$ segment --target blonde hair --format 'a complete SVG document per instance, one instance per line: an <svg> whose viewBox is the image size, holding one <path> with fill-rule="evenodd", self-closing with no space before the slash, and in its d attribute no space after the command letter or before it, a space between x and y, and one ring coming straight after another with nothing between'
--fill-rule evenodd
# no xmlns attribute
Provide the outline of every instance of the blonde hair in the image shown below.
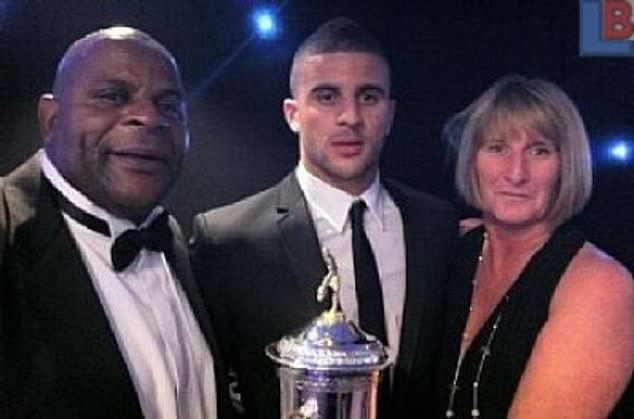
<svg viewBox="0 0 634 419"><path fill-rule="evenodd" d="M466 108L451 118L446 124L443 131L444 136L456 153L455 182L456 189L465 202L476 208L481 209L481 195L475 172L475 155L482 143L484 133L495 127L501 128L518 123L524 128L534 130L554 143L560 155L559 181L553 195L552 206L548 215L554 226L558 226L582 210L590 198L592 186L592 166L589 142L584 124L575 105L561 89L551 82L540 79L530 79L517 75L509 75L498 80L478 98Z"/></svg>

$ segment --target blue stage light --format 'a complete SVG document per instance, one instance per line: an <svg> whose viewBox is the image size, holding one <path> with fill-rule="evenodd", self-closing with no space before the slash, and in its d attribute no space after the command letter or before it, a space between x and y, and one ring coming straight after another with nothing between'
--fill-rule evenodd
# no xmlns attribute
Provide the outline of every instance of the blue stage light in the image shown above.
<svg viewBox="0 0 634 419"><path fill-rule="evenodd" d="M598 167L613 166L629 166L634 164L634 136L629 132L626 134L620 134L602 137L597 139L591 143L591 150L594 164Z"/></svg>
<svg viewBox="0 0 634 419"><path fill-rule="evenodd" d="M620 141L609 145L608 151L609 155L612 160L616 160L622 162L629 162L631 158L632 153L632 149L629 143L625 141Z"/></svg>
<svg viewBox="0 0 634 419"><path fill-rule="evenodd" d="M258 37L265 39L271 39L276 37L279 31L277 22L275 14L269 10L263 9L259 9L254 12L252 17L253 23L255 27L255 31Z"/></svg>

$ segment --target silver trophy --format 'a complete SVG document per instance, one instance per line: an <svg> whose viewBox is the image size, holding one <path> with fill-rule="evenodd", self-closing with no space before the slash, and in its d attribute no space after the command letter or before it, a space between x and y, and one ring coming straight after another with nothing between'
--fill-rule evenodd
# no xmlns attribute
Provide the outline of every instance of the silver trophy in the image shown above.
<svg viewBox="0 0 634 419"><path fill-rule="evenodd" d="M281 415L281 419L375 419L377 408L377 392L381 371L389 365L387 353L382 343L374 337L361 331L356 325L346 319L340 307L339 292L340 282L335 261L325 248L323 254L328 271L317 291L317 302L324 302L329 299L330 307L297 334L285 336L279 341L266 346L266 354L279 365Z"/></svg>

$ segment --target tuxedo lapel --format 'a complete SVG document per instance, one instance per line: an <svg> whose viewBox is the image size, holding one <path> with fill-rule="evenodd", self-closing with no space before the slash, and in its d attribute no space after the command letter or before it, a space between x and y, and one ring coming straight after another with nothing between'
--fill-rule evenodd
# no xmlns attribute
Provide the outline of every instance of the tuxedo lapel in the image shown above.
<svg viewBox="0 0 634 419"><path fill-rule="evenodd" d="M170 217L169 225L173 233L173 240L172 245L166 256L172 268L177 279L185 293L192 311L209 347L213 359L216 383L218 416L226 416L231 409L225 389L229 389L229 384L226 380L223 361L220 355L220 350L218 346L216 337L211 324L209 315L202 299L202 295L197 282L194 280L192 272L187 244L175 219Z"/></svg>
<svg viewBox="0 0 634 419"><path fill-rule="evenodd" d="M315 292L326 272L326 268L322 256L316 232L305 199L294 174L290 174L279 185L279 197L278 204L275 209L280 234L286 255L295 275L302 295L305 299L304 303L313 311L318 307L315 298Z"/></svg>
<svg viewBox="0 0 634 419"><path fill-rule="evenodd" d="M209 319L209 315L204 305L197 282L194 280L190 263L187 245L180 229L174 219L170 217L169 225L173 233L173 242L167 257L174 271L175 275L186 295L190 306L199 325L201 330L207 341L214 357L215 362L218 358L218 349L216 345L216 340Z"/></svg>
<svg viewBox="0 0 634 419"><path fill-rule="evenodd" d="M138 415L140 411L137 398L124 361L119 351L115 338L76 245L64 223L59 209L55 206L50 185L41 176L38 169L32 171L33 190L23 189L27 195L36 197L34 202L25 201L25 213L34 215L23 221L16 233L14 250L17 263L13 263L19 277L23 277L22 294L26 301L25 306L33 322L25 327L41 340L45 358L38 360L39 364L50 362L48 366L55 375L56 392L73 399L75 404L87 412L101 410Z"/></svg>
<svg viewBox="0 0 634 419"><path fill-rule="evenodd" d="M184 291L188 299L191 308L200 326L202 332L209 342L214 341L213 336L206 309L205 309L197 283L194 281L189 259L187 246L184 238L175 220L171 216L169 224L173 234L173 238L172 245L166 255L176 277Z"/></svg>
<svg viewBox="0 0 634 419"><path fill-rule="evenodd" d="M406 291L401 332L401 336L398 359L399 367L409 371L413 367L419 339L419 332L423 318L424 304L430 304L426 299L427 288L425 259L425 248L428 238L423 223L414 221L421 217L417 210L412 207L405 194L392 184L386 182L385 186L398 207L402 215L406 258Z"/></svg>

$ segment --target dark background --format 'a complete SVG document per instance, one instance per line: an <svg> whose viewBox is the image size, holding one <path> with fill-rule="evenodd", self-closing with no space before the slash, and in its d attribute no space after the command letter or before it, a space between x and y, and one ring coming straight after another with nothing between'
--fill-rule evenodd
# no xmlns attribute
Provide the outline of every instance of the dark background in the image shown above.
<svg viewBox="0 0 634 419"><path fill-rule="evenodd" d="M343 14L358 20L381 39L393 63L394 91L398 104L395 126L384 153L381 171L406 183L454 201L455 197L440 133L444 120L470 102L497 78L510 72L550 79L560 85L577 104L585 120L595 149L595 187L593 200L578 220L593 241L634 268L634 172L631 165L605 163L602 150L612 136L634 137L634 63L631 58L579 57L579 2L571 0L560 1L336 0L294 0L267 2L240 0L205 1L129 0L0 0L0 175L8 172L40 146L35 109L39 94L50 89L57 62L71 41L97 28L121 23L144 29L168 47L178 59L188 91L197 93L190 100L192 143L185 171L166 201L188 233L193 213L236 200L274 183L295 165L297 154L296 139L284 125L280 104L287 94L287 75L293 50L305 36L326 19ZM282 32L276 40L250 39L250 13L256 5L268 5L279 9Z"/></svg>

